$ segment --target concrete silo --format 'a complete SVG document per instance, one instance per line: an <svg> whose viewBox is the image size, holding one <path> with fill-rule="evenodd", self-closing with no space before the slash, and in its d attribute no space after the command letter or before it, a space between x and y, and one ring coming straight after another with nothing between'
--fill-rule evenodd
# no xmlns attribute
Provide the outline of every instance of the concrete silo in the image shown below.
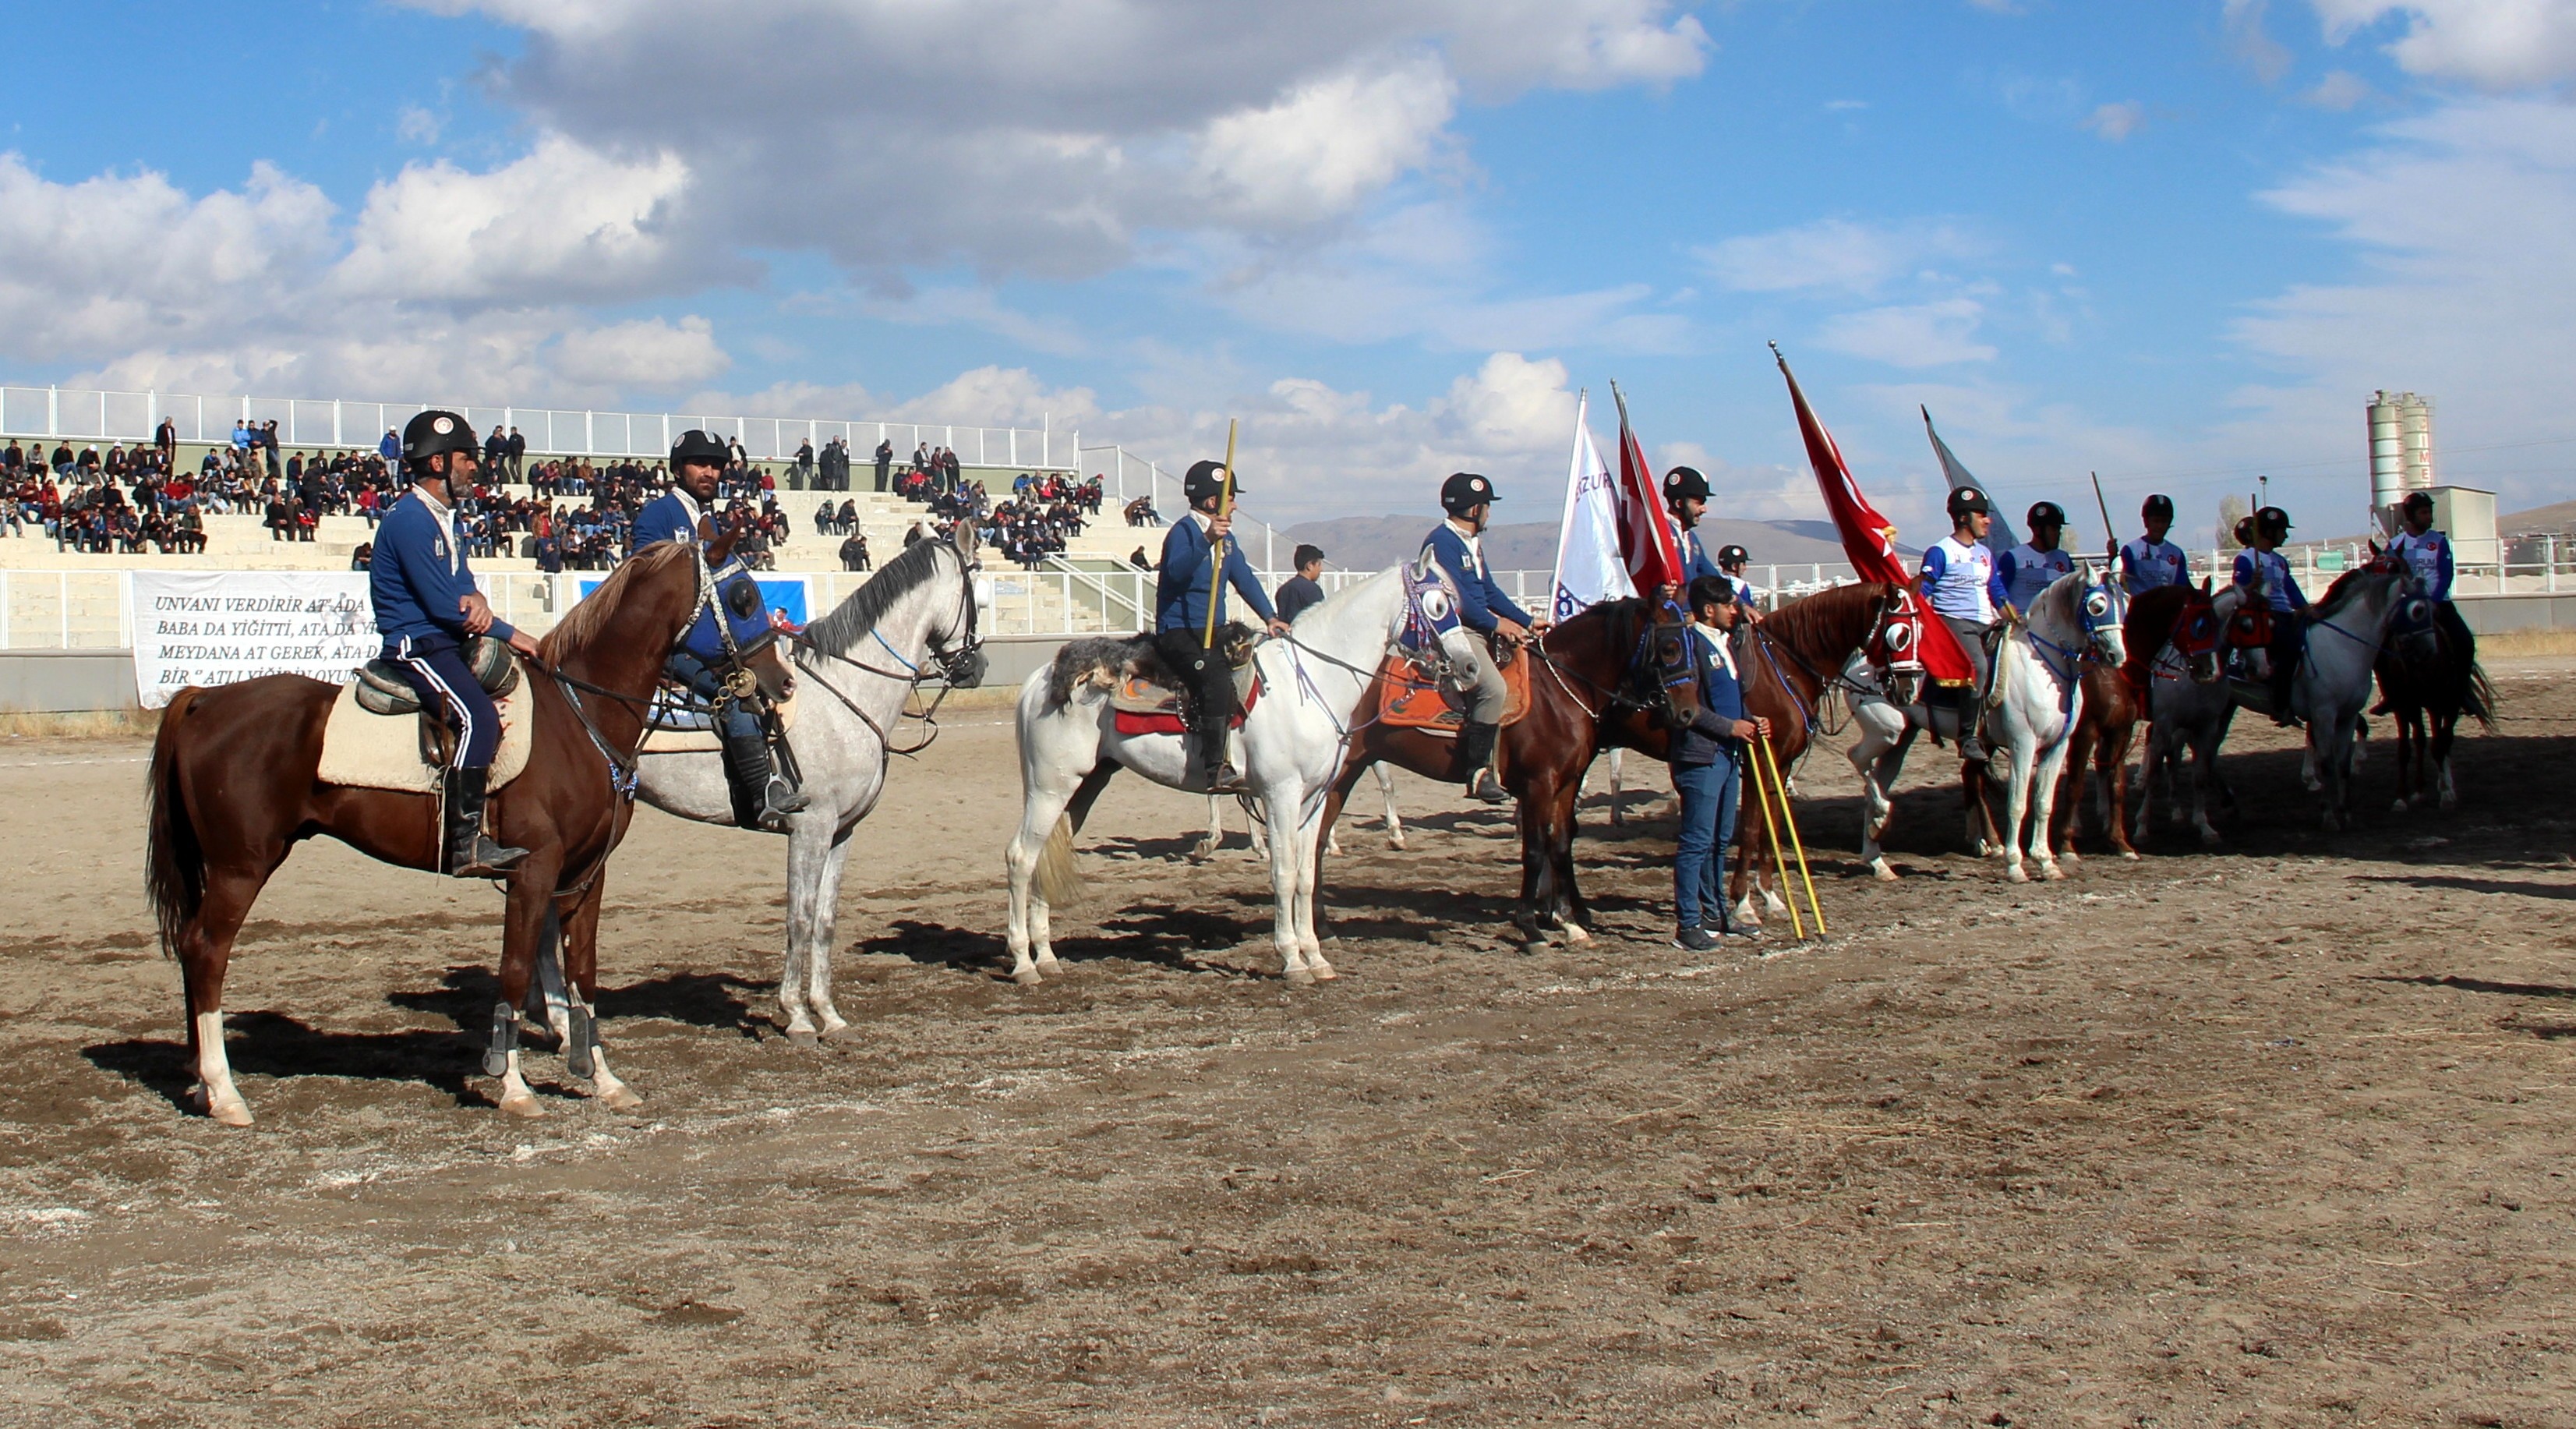
<svg viewBox="0 0 2576 1429"><path fill-rule="evenodd" d="M2398 506L2409 493L2423 490L2434 498L2436 527L2449 533L2457 559L2463 564L2493 565L2499 558L2493 492L2440 484L2436 475L2432 438L2433 401L2412 392L2391 393L2383 390L2375 394L2367 409L2372 511L2383 537L2393 535L2399 527Z"/></svg>

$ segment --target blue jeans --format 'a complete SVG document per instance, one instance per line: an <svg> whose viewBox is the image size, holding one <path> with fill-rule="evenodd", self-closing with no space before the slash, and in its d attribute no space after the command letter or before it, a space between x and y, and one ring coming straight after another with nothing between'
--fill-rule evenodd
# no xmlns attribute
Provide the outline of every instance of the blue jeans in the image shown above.
<svg viewBox="0 0 2576 1429"><path fill-rule="evenodd" d="M1680 827L1675 867L1677 926L1685 928L1700 925L1704 911L1722 918L1725 907L1722 891L1726 848L1734 835L1740 792L1739 768L1731 754L1709 765L1671 765L1671 778L1680 802Z"/></svg>

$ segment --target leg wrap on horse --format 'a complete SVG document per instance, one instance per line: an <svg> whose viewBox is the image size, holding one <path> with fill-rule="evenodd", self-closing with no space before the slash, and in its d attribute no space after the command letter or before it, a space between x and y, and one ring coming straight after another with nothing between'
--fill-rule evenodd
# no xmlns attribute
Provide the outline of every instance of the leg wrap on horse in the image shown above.
<svg viewBox="0 0 2576 1429"><path fill-rule="evenodd" d="M481 1062L486 1075L497 1077L506 1074L509 1066L509 1056L517 1050L519 1027L517 1011L505 1001L495 1002L491 1018L490 1037Z"/></svg>
<svg viewBox="0 0 2576 1429"><path fill-rule="evenodd" d="M591 1077L595 1067L594 1049L597 1041L594 1021L589 1009L579 998L569 999L568 1024L569 1033L564 1051L567 1073L577 1077Z"/></svg>

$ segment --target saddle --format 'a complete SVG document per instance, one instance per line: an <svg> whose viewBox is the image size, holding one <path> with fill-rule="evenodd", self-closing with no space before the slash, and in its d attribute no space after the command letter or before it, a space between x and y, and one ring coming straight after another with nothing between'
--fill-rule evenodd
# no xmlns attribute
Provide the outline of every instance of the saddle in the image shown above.
<svg viewBox="0 0 2576 1429"><path fill-rule="evenodd" d="M1176 674L1165 664L1150 635L1069 642L1060 654L1053 675L1057 704L1069 698L1076 682L1105 690L1114 713L1118 734L1184 733L1185 692ZM1218 645L1232 672L1238 710L1248 712L1259 698L1259 682L1250 656L1258 641L1255 633L1238 622L1228 622ZM1240 714L1230 723L1237 728L1242 722Z"/></svg>
<svg viewBox="0 0 2576 1429"><path fill-rule="evenodd" d="M1390 727L1416 729L1453 738L1464 725L1467 701L1430 678L1416 661L1390 652L1379 672L1381 722ZM1521 720L1529 710L1532 657L1526 650L1501 668L1508 697L1501 725L1507 727Z"/></svg>
<svg viewBox="0 0 2576 1429"><path fill-rule="evenodd" d="M371 715L390 717L410 715L418 717L421 755L423 763L442 767L453 752L454 733L445 723L442 711L425 708L399 662L379 657L360 666L352 690L355 707ZM498 703L517 691L520 681L519 666L505 642L488 636L469 636L461 654L482 689Z"/></svg>
<svg viewBox="0 0 2576 1429"><path fill-rule="evenodd" d="M437 795L441 789L441 775L454 738L436 718L422 718L418 724L435 726L439 735L436 754L400 720L371 712L360 700L361 681L343 686L329 708L321 757L314 778L320 784ZM495 699L502 729L487 788L498 790L524 771L533 744L528 711L532 697L531 688L522 681Z"/></svg>

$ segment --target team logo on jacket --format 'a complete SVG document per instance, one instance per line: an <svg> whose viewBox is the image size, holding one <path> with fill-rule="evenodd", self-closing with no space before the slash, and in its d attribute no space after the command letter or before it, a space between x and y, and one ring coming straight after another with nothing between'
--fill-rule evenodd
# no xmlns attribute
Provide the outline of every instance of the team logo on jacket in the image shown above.
<svg viewBox="0 0 2576 1429"><path fill-rule="evenodd" d="M435 556L443 559L448 556L447 546L443 539L433 538L433 552Z"/></svg>

